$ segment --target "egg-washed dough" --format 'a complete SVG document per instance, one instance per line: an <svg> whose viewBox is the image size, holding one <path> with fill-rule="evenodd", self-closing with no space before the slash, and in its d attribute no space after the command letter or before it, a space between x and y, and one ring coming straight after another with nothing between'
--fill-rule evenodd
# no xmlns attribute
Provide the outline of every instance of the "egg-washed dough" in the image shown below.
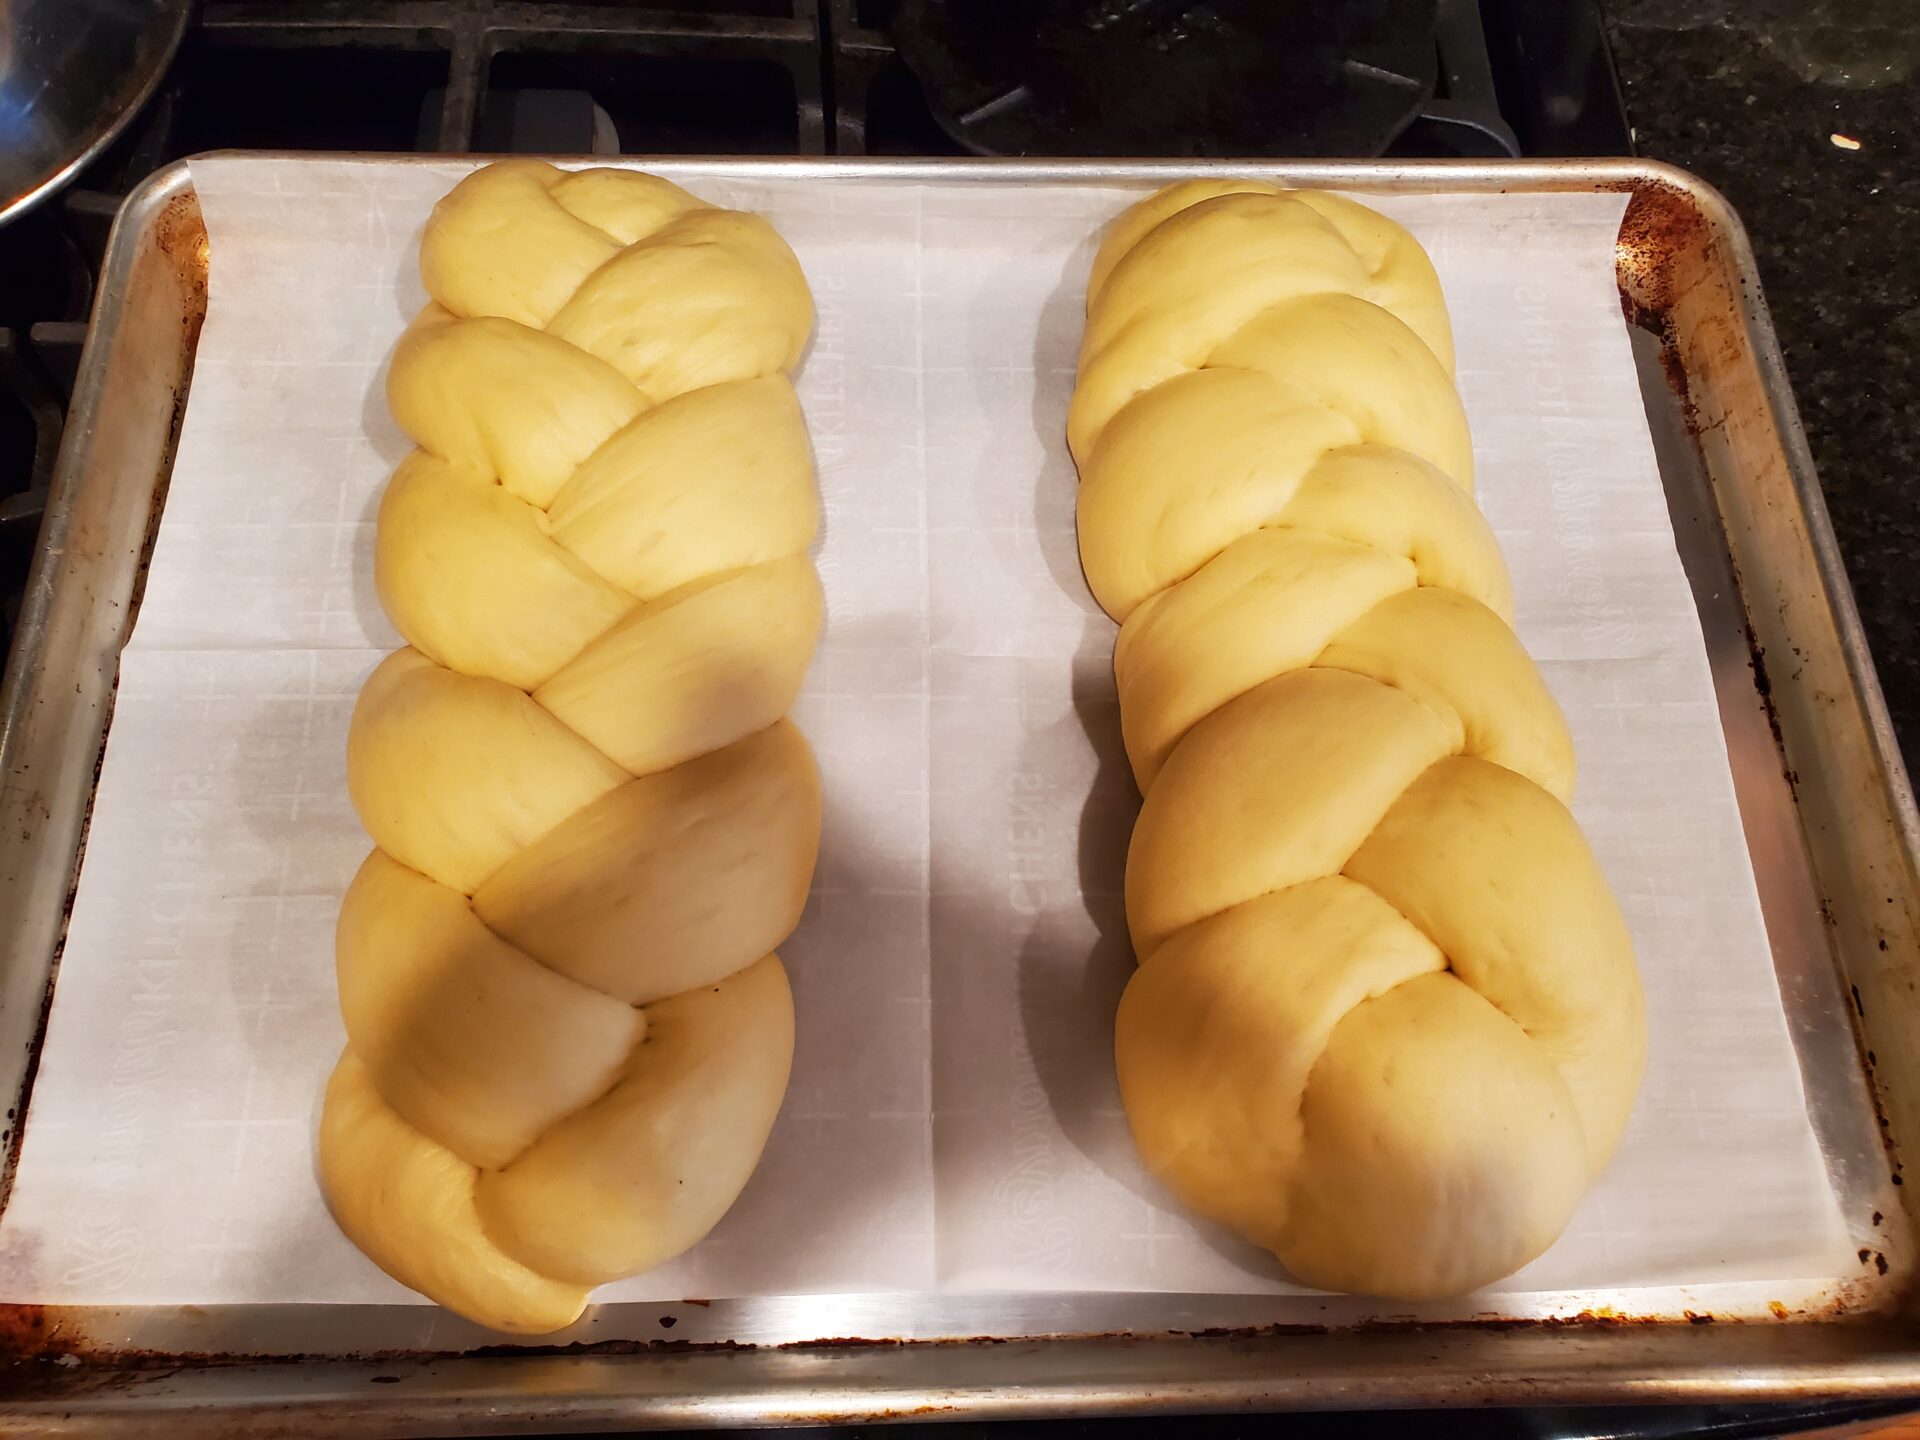
<svg viewBox="0 0 1920 1440"><path fill-rule="evenodd" d="M374 574L382 605L409 645L378 666L359 697L348 737L351 800L376 845L344 897L336 941L347 1048L327 1089L318 1144L321 1184L342 1230L392 1276L479 1323L507 1332L548 1333L577 1319L593 1287L667 1261L705 1237L751 1177L786 1090L794 1041L793 1001L776 949L798 924L817 854L822 797L808 744L787 719L823 620L820 585L808 558L819 510L808 440L789 377L813 325L811 297L793 253L759 216L710 207L663 178L511 160L476 171L435 206L420 248L430 303L398 344L387 383L392 412L418 446L393 475L379 511Z"/></svg>
<svg viewBox="0 0 1920 1440"><path fill-rule="evenodd" d="M1121 626L1114 659L1126 749L1145 800L1127 858L1126 913L1139 961L1116 1017L1116 1066L1125 1109L1146 1165L1190 1207L1266 1248L1309 1286L1414 1299L1460 1294L1510 1274L1551 1245L1621 1137L1644 1064L1644 1000L1623 918L1568 808L1575 766L1564 719L1512 630L1512 588L1494 538L1472 499L1472 455L1441 290L1427 254L1400 227L1351 200L1252 181L1197 181L1166 188L1118 217L1095 258L1068 438L1082 477L1077 511L1082 564L1095 598Z"/></svg>

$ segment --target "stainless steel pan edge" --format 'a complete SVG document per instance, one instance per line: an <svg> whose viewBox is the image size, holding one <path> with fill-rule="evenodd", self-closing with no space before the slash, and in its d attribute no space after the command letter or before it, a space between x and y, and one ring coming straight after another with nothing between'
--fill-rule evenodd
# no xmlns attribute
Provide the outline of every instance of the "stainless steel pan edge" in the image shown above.
<svg viewBox="0 0 1920 1440"><path fill-rule="evenodd" d="M1904 1180L1901 1151L1920 1131L1920 813L1874 667L1743 225L1723 197L1700 181L1686 177L1737 278L1744 347L1716 349L1714 325L1697 326L1681 361L1702 377L1693 427L1709 471L1753 476L1754 484L1715 487L1735 558L1747 557L1739 577L1798 812L1820 884L1822 917L1828 925L1887 1149L1886 1206L1914 1217L1916 1200ZM1756 386L1766 409L1733 403L1747 386ZM1689 296L1670 296L1683 324Z"/></svg>
<svg viewBox="0 0 1920 1440"><path fill-rule="evenodd" d="M415 1311L418 1351L359 1359L248 1362L309 1336L308 1354L347 1354L379 1343L346 1306L295 1325L272 1308L223 1316L129 1311L24 1312L0 1317L0 1346L40 1357L7 1373L0 1417L24 1431L106 1433L150 1428L163 1413L210 1432L439 1434L897 1417L1336 1406L1731 1399L1920 1392L1920 1350L1900 1319L1909 1273L1904 1241L1886 1240L1891 1269L1801 1312L1814 1324L1719 1322L1766 1302L1732 1287L1638 1296L1667 1319L1609 1313L1604 1305L1570 1323L1487 1322L1437 1311L1383 1320L1347 1303L1322 1306L1322 1321L1213 1337L1137 1339L1107 1334L1039 1342L887 1343L920 1330L905 1307L818 1306L813 1317L850 1323L809 1333L868 1336L865 1342L677 1350L645 1342L663 1330L608 1314L579 1337L588 1350L545 1355L456 1354L487 1339ZM1722 438L1729 422L1688 426L1741 579L1795 591L1797 626L1838 678L1812 714L1796 681L1774 685L1778 742L1801 775L1797 804L1830 787L1842 834L1806 820L1805 850L1824 893L1855 860L1886 881L1873 900L1904 916L1909 944L1872 952L1892 956L1867 983L1861 1043L1882 1055L1876 1077L1893 1135L1905 1135L1920 1079L1886 1061L1893 992L1913 984L1914 811L1738 222L1715 193L1683 172L1641 162L1277 165L1264 161L1212 167L1357 190L1614 188L1669 196L1707 232L1686 250L1699 275L1647 277L1665 292L1635 297L1675 317L1667 341L1686 374L1689 308L1710 309L1716 283L1739 289L1738 322L1763 403L1747 406L1745 451ZM107 393L126 382L136 271L151 259L167 214L193 199L185 166L173 166L131 197L116 227L70 430L49 509L48 532L0 709L0 759L9 779L0 803L0 964L0 1065L17 1092L41 1013L108 708L144 525L170 466L174 411L158 424L159 400L185 397L192 339L167 366L148 353L150 394ZM637 161L666 174L857 178L866 174L1059 183L1162 180L1194 171L1191 163L670 160ZM1824 920L1852 984L1865 905L1846 893ZM1820 1063L1838 1060L1859 1081L1854 1036L1844 1021L1817 1034ZM1768 503L1750 508L1725 491L1744 463L1758 464ZM1797 550L1783 566L1755 514L1780 517ZM675 1336L698 1335L704 1308L608 1307L685 1317ZM1565 1297L1541 1297L1541 1316L1569 1315ZM1769 647L1775 629L1754 613L1753 643ZM981 1307L976 1334L995 1333L992 1307ZM106 398L147 402L106 415ZM1063 1306L1056 1329L1082 1331ZM1117 1313L1085 1314L1123 1329Z"/></svg>
<svg viewBox="0 0 1920 1440"><path fill-rule="evenodd" d="M1902 1175L1901 1145L1920 1130L1920 872L1915 800L1874 669L1742 223L1718 191L1686 173L1659 166L1660 189L1638 191L1623 230L1619 268L1625 297L1664 338L1665 377L1715 510L1746 633L1748 684L1757 691L1783 765L1784 787L1742 786L1741 803L1758 874L1766 875L1767 807L1790 809L1811 871L1814 926L1793 926L1793 908L1762 885L1779 978L1830 1171L1854 1222L1863 1260L1897 1273L1878 1299L1913 1314L1913 1199ZM1835 1143L1845 1125L1821 1124L1820 1106L1837 1100L1831 1081L1860 1079L1880 1143ZM1739 687L1714 665L1730 747L1741 740L1727 692ZM1688 556L1712 659L1715 613ZM1840 978L1841 991L1815 998L1830 973ZM1665 248L1666 264L1655 268L1648 259ZM1671 504L1679 502L1663 455Z"/></svg>
<svg viewBox="0 0 1920 1440"><path fill-rule="evenodd" d="M62 936L98 759L111 711L120 648L129 633L144 550L167 477L204 304L204 249L182 258L180 252L204 244L184 163L155 174L123 207L112 228L89 331L0 696L0 891L0 1093L13 1099L6 1139L16 1147L22 1096ZM3 1184L11 1189L13 1153L9 1152Z"/></svg>
<svg viewBox="0 0 1920 1440"><path fill-rule="evenodd" d="M1736 1335L1734 1326L1598 1331L1336 1333L1280 1339L1104 1340L605 1356L501 1357L473 1360L231 1367L103 1383L86 1392L8 1405L9 1435L147 1435L164 1423L193 1435L404 1436L557 1433L927 1420L1447 1406L1714 1403L1864 1398L1900 1392L1911 1362L1906 1335L1877 1329L1782 1325Z"/></svg>

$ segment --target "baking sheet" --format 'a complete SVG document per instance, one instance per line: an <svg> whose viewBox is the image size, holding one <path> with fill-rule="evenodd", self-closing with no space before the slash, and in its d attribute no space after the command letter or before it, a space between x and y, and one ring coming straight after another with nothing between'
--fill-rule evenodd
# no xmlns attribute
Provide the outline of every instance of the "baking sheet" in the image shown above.
<svg viewBox="0 0 1920 1440"><path fill-rule="evenodd" d="M1073 473L1061 437L1092 234L1133 192L1098 187L718 180L692 183L706 197L765 211L796 246L815 288L821 323L800 385L821 465L830 628L798 714L821 757L829 806L817 890L788 955L802 1017L794 1085L761 1171L719 1231L677 1264L600 1292L605 1299L934 1289L1252 1292L1286 1288L1267 1260L1186 1220L1137 1169L1110 1078L1110 1014L1130 963L1116 894L1131 812L1108 670L1111 631L1080 583L1072 530ZM354 690L394 637L371 597L371 515L387 470L407 448L380 400L379 370L420 294L412 259L426 209L467 167L217 158L192 167L213 253L209 317L146 600L123 663L119 699L14 1196L0 1229L0 1299L78 1304L408 1300L332 1229L310 1178L317 1091L340 1045L329 954L336 899L366 846L344 798L342 747ZM1633 924L1654 1027L1648 1080L1622 1152L1556 1248L1501 1288L1508 1292L1829 1276L1851 1258L1801 1104L1690 596L1675 554L1612 274L1622 196L1375 197L1434 253L1454 316L1485 504L1514 566L1522 634L1569 713L1583 762L1579 814Z"/></svg>

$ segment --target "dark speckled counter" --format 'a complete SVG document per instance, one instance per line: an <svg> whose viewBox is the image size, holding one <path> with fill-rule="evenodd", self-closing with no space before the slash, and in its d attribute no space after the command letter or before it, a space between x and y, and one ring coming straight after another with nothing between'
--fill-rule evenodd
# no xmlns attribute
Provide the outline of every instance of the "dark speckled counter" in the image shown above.
<svg viewBox="0 0 1920 1440"><path fill-rule="evenodd" d="M1920 170L1914 163L1914 130L1920 126L1920 0L1856 0L1843 4L1789 3L1706 4L1699 0L1614 0L1608 11L1614 51L1640 154L1686 167L1722 190L1737 208L1753 240L1763 284L1874 656L1910 769L1920 769L1920 639L1915 635L1914 576L1920 569L1920 279ZM1858 143L1858 150L1834 142L1835 134Z"/></svg>

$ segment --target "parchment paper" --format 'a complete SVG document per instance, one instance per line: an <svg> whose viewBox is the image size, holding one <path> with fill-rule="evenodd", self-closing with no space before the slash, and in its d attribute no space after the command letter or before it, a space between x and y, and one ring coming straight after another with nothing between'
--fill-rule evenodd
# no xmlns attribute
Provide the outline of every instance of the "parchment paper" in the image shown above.
<svg viewBox="0 0 1920 1440"><path fill-rule="evenodd" d="M1140 1172L1111 1080L1111 1014L1131 964L1117 894L1135 799L1122 761L1109 663L1112 631L1084 591L1072 533L1074 474L1061 440L1093 235L1134 193L1122 189L795 180L689 182L708 199L766 212L800 254L819 301L819 327L800 386L821 468L829 629L797 715L821 757L828 813L815 893L788 956L801 1015L795 1081L761 1169L714 1236L677 1263L602 1292L603 1299L940 1289L1246 1292L1285 1287L1270 1260L1192 1222ZM388 470L407 450L380 393L387 352L423 296L413 265L428 207L468 167L219 158L192 166L212 245L210 306L151 578L129 648L15 1191L0 1230L0 1299L64 1304L408 1301L332 1227L311 1176L319 1088L340 1047L330 943L339 894L367 846L344 795L342 745L356 687L396 639L371 592L372 514ZM1676 553L1612 275L1623 196L1375 198L1433 252L1453 315L1484 503L1515 571L1520 631L1570 717L1583 766L1577 811L1630 919L1649 996L1652 1063L1626 1143L1560 1243L1503 1291L1838 1275L1846 1241L1802 1103L1691 596Z"/></svg>

